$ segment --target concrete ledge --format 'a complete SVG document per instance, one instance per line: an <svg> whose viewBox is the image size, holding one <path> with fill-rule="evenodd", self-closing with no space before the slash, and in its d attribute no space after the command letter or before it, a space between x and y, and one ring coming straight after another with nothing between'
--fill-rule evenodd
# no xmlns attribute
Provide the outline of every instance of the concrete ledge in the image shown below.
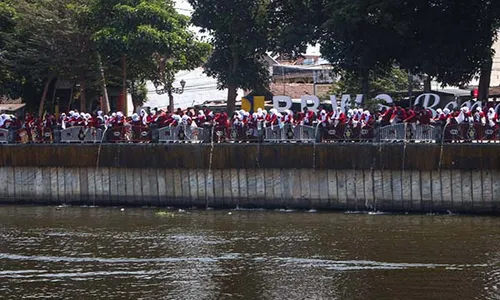
<svg viewBox="0 0 500 300"><path fill-rule="evenodd" d="M26 145L1 145L0 150L0 166L19 167L43 167L86 168L97 167L154 169L158 168L171 169L276 169L361 170L418 170L422 171L443 170L500 170L500 145L492 144L446 144L442 145L432 144L387 144L338 143L328 144L217 144L213 147L208 144L179 144L175 145L141 144L66 145L62 144Z"/></svg>

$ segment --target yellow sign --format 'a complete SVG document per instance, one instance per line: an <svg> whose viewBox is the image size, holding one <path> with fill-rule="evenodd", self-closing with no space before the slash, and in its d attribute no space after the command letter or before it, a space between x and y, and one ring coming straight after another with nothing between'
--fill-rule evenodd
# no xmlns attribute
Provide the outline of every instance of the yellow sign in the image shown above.
<svg viewBox="0 0 500 300"><path fill-rule="evenodd" d="M259 108L264 109L265 107L265 97L263 96L250 96L242 98L242 109L246 111L251 113L256 112Z"/></svg>

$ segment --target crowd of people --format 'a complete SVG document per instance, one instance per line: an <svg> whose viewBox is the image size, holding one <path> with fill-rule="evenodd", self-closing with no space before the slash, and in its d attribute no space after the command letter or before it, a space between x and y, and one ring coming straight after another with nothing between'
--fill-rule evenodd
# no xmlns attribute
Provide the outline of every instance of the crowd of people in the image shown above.
<svg viewBox="0 0 500 300"><path fill-rule="evenodd" d="M317 113L307 107L300 111L295 112L288 110L281 112L274 108L268 111L260 108L252 113L242 110L237 110L230 118L225 111L216 113L205 107L196 109L192 108L185 110L179 109L173 113L159 109L143 110L128 117L121 112L116 112L105 114L100 110L92 114L73 110L59 115L47 114L39 118L28 112L23 119L17 118L13 115L0 114L0 128L8 129L25 130L31 135L42 135L46 130L63 129L74 127L95 128L107 129L111 128L142 127L154 128L175 127L179 125L194 127L208 127L212 126L222 131L227 130L228 135L231 128L243 128L251 129L271 127L283 127L287 125L298 126L296 125L331 128L341 125L348 125L352 128L370 128L403 123L427 125L462 124L476 124L497 129L500 123L499 116L492 107L478 107L471 111L466 107L451 111L447 108L434 111L418 106L406 109L395 105L391 107L385 107L375 112L360 108L356 108L344 110L340 108L329 110L320 107Z"/></svg>

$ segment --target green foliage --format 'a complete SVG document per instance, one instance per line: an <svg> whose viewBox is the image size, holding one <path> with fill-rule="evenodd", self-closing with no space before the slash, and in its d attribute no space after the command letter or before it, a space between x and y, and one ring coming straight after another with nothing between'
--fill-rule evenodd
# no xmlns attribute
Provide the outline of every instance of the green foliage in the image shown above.
<svg viewBox="0 0 500 300"><path fill-rule="evenodd" d="M4 1L0 1L0 63L5 55L5 48L7 44L11 34L15 28L15 11L8 3ZM0 64L0 95L13 94L10 92L16 90L16 86L15 82L17 78L16 74L11 71L5 64Z"/></svg>
<svg viewBox="0 0 500 300"><path fill-rule="evenodd" d="M127 79L138 83L150 79L159 79L172 82L176 72L182 69L192 69L201 65L208 56L210 49L208 44L199 42L188 28L190 19L177 13L172 1L158 0L55 0L34 1L27 0L0 0L0 93L15 94L20 88L22 93L28 86L37 92L24 100L31 103L38 103L45 83L51 78L59 78L74 84L79 83L81 88L89 90L89 94L96 95L93 91L101 89L101 76L98 56L102 57L107 84L120 86L122 81L122 57L126 55ZM168 59L168 64L161 65L161 58ZM162 74L168 73L167 79ZM11 86L11 82L18 83Z"/></svg>
<svg viewBox="0 0 500 300"><path fill-rule="evenodd" d="M470 81L474 75L478 74L482 65L490 59L493 53L491 48L499 25L500 2L487 0L468 1L446 0L431 1L427 0L415 0L409 6L401 5L396 12L392 13L392 22L403 28L397 37L400 42L395 57L402 67L410 70L414 73L424 73L436 78L440 83L460 86Z"/></svg>
<svg viewBox="0 0 500 300"><path fill-rule="evenodd" d="M0 1L0 49L4 48L5 46L5 39L7 38L6 33L11 33L15 26L15 20L14 22L15 14L15 10L7 3L3 1Z"/></svg>
<svg viewBox="0 0 500 300"><path fill-rule="evenodd" d="M376 1L364 0L355 1L347 0L333 0L327 2L324 8L326 17L318 29L321 33L320 43L322 55L331 62L338 71L344 70L357 76L367 76L369 72L380 72L389 69L393 62L394 54L393 50L394 38L398 27L390 22L390 16L385 9L399 4L394 0Z"/></svg>
<svg viewBox="0 0 500 300"><path fill-rule="evenodd" d="M492 53L491 47L499 25L500 2L487 0L469 1L445 0L420 0L410 1L388 0L379 1L363 0L354 1L348 0L324 0L325 12L319 26L315 27L316 35L320 37L322 54L340 69L366 76L372 71L378 72L389 69L395 63L415 74L427 74L444 84L462 85L470 80L491 57Z"/></svg>
<svg viewBox="0 0 500 300"><path fill-rule="evenodd" d="M150 79L165 87L170 88L175 78L175 74L181 70L190 70L202 65L210 51L210 46L195 39L194 34L188 29L189 19L175 11L172 1L158 0L94 0L90 8L90 14L94 30L92 39L97 45L100 52L105 55L107 65L119 65L119 61L125 56L126 58L127 78L132 81L137 81L141 82L145 79Z"/></svg>
<svg viewBox="0 0 500 300"><path fill-rule="evenodd" d="M228 101L228 110L230 114L235 108L236 88L251 89L265 89L269 82L269 72L263 58L269 48L271 30L270 25L269 0L188 0L194 9L192 20L193 24L202 28L210 34L213 47L213 52L205 66L205 73L218 79L219 88L229 88Z"/></svg>
<svg viewBox="0 0 500 300"><path fill-rule="evenodd" d="M129 93L130 93L132 98L132 102L134 106L134 110L135 112L135 108L143 106L143 104L147 101L147 97L148 91L146 84L144 81L131 81L128 83L128 87Z"/></svg>
<svg viewBox="0 0 500 300"><path fill-rule="evenodd" d="M378 94L385 93L392 93L404 91L408 90L408 77L407 72L397 67L392 67L389 72L378 73L371 71L369 75L369 93L366 98L374 97ZM360 77L352 72L343 71L341 74L341 79L333 84L330 92L332 95L351 94L357 94L361 93Z"/></svg>

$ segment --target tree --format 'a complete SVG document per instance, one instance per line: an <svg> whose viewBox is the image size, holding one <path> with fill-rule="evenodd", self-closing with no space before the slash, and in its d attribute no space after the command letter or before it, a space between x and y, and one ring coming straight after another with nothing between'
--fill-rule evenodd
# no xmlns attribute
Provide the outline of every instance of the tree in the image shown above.
<svg viewBox="0 0 500 300"><path fill-rule="evenodd" d="M483 73L481 88L487 91L492 54L491 46L496 36L496 31L499 27L500 2L488 0L470 1L442 0L418 0L412 1L384 0L380 1L364 0L353 1L345 0L323 0L323 14L317 14L317 22L312 35L319 39L322 54L337 68L354 74L360 78L363 92L369 91L369 73L374 72L379 73L389 70L394 63L414 74L424 75L428 78L426 86L430 90L430 80L434 79L445 85L463 86L479 73Z"/></svg>
<svg viewBox="0 0 500 300"><path fill-rule="evenodd" d="M210 39L214 51L205 65L205 73L217 79L219 88L228 88L227 110L229 114L235 111L235 104L238 88L250 90L269 86L269 72L263 58L270 45L270 33L272 29L269 25L270 19L268 0L188 0L194 9L192 20L193 24L202 28L210 34Z"/></svg>
<svg viewBox="0 0 500 300"><path fill-rule="evenodd" d="M189 20L177 12L174 7L172 1L158 0L93 0L91 10L94 20L95 32L92 39L98 44L100 52L106 55L106 62L111 63L121 60L123 97L126 93L127 79L133 82L143 80L147 78L161 81L166 88L170 91L176 72L181 69L189 70L201 65L209 50L209 46L196 40L193 33L188 30ZM170 92L170 100L173 102L173 98ZM166 72L170 76L159 76L165 74ZM120 109L126 109L125 104Z"/></svg>
<svg viewBox="0 0 500 300"><path fill-rule="evenodd" d="M391 21L391 13L400 6L400 1L390 0L381 1L361 0L357 1L345 0L332 0L325 3L323 16L317 29L322 55L331 62L337 71L343 70L359 79L363 94L369 94L370 86L370 74L387 72L392 67L399 42L397 38L400 28Z"/></svg>
<svg viewBox="0 0 500 300"><path fill-rule="evenodd" d="M34 82L43 81L43 87L39 104L38 115L42 115L45 108L45 103L49 87L56 78L71 78L72 68L80 58L74 55L77 51L73 48L75 39L78 34L78 29L71 13L67 8L68 0L48 0L41 3L22 0L13 3L16 13L16 30L10 38L2 59L3 63L16 73L21 74L28 81Z"/></svg>
<svg viewBox="0 0 500 300"><path fill-rule="evenodd" d="M5 2L0 0L0 62L5 55L5 49L11 34L15 28L15 11L9 4ZM11 90L7 87L11 85L15 75L12 70L8 69L5 64L0 64L0 95L11 94Z"/></svg>
<svg viewBox="0 0 500 300"><path fill-rule="evenodd" d="M496 35L496 29L493 25L493 18L489 15L498 15L498 1L483 0L473 1L439 0L432 1L426 0L415 0L410 5L398 6L398 13L392 13L392 23L397 24L404 24L398 38L400 42L395 58L403 68L409 69L414 73L426 74L444 85L462 86L469 82L492 57L491 45Z"/></svg>
<svg viewBox="0 0 500 300"><path fill-rule="evenodd" d="M407 73L403 70L394 66L387 72L377 73L373 71L370 72L369 77L369 92L365 96L365 100L370 99L381 93L392 93L404 91L408 90L409 80ZM334 83L330 91L333 95L352 94L358 94L361 90L360 84L361 80L357 74L351 72L343 71L340 76L340 80Z"/></svg>
<svg viewBox="0 0 500 300"><path fill-rule="evenodd" d="M129 81L128 88L129 91L131 95L133 106L134 104L134 110L135 112L137 107L141 107L147 100L147 96L148 92L146 84L144 81L138 81L132 80L134 81Z"/></svg>

